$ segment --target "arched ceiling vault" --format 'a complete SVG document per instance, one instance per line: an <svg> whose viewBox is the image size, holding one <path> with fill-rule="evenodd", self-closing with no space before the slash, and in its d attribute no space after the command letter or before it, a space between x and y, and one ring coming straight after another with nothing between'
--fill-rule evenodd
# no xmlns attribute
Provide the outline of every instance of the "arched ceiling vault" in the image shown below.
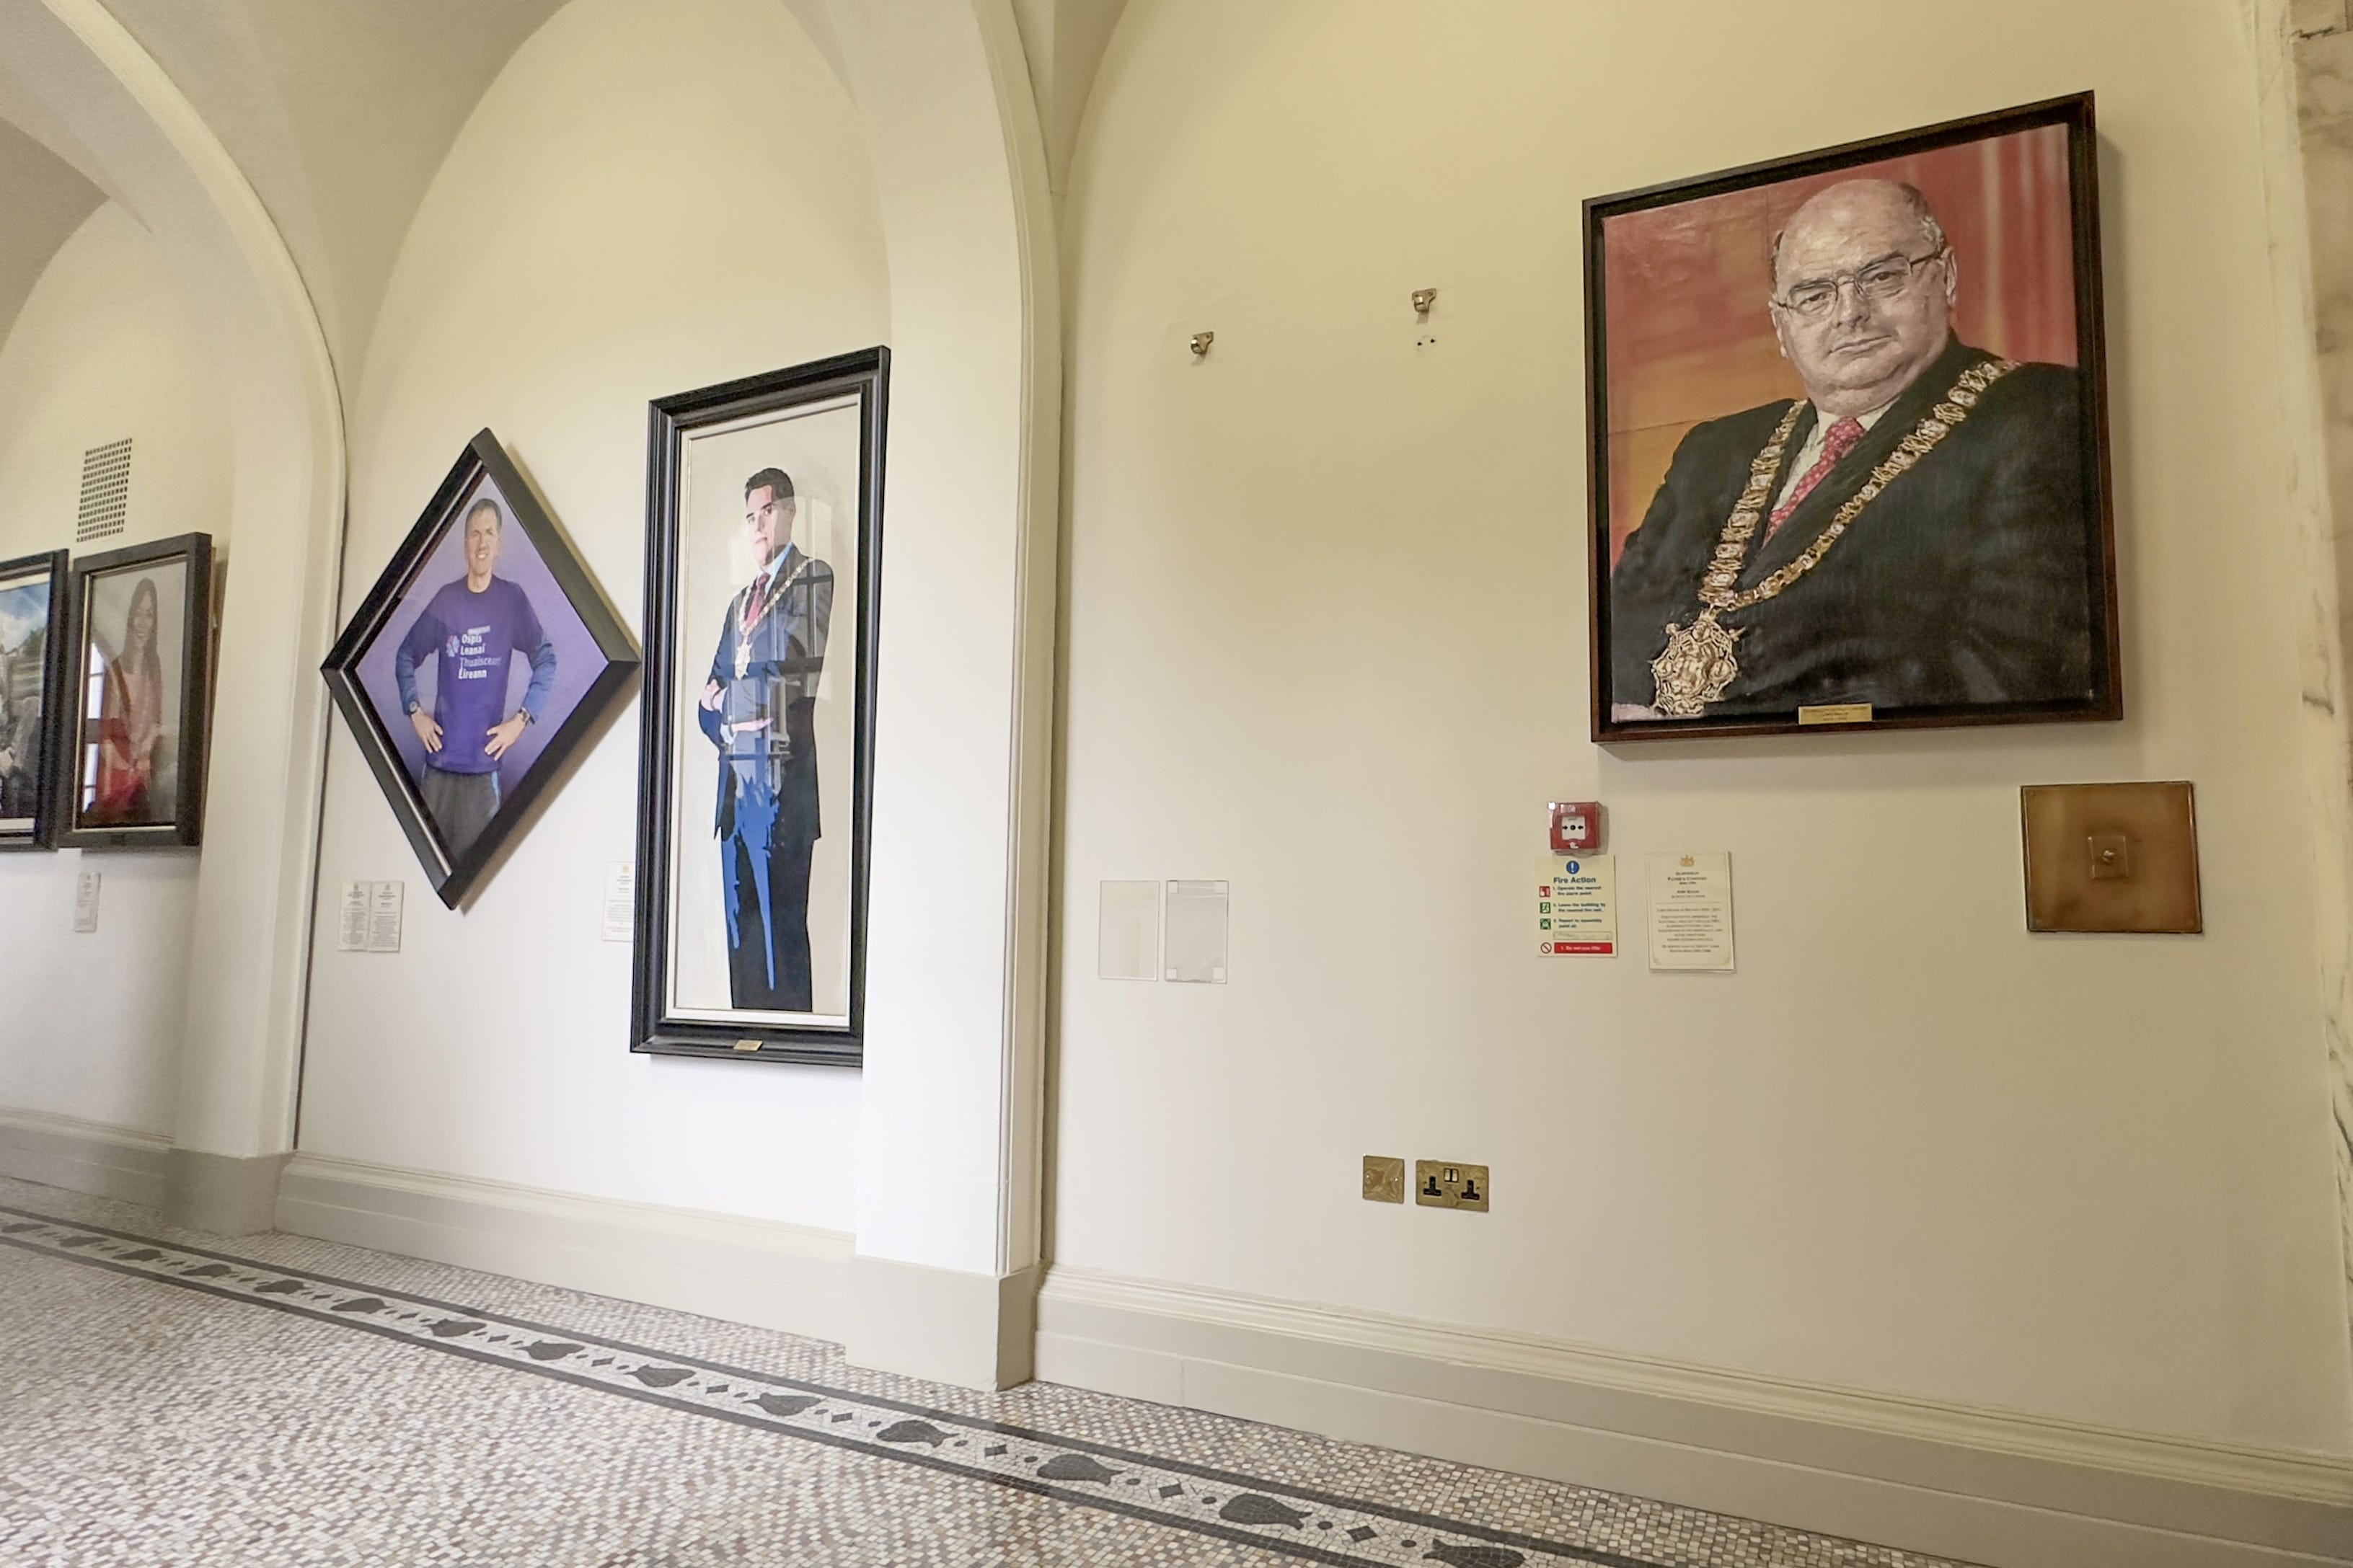
<svg viewBox="0 0 2353 1568"><path fill-rule="evenodd" d="M397 4L321 5L315 0L105 0L108 8L186 96L248 179L300 268L345 386L353 386L398 250L422 197L470 112L512 53L565 0L398 0Z"/></svg>
<svg viewBox="0 0 2353 1568"><path fill-rule="evenodd" d="M0 119L0 208L7 215L0 226L0 342L4 342L35 282L59 247L104 199L104 193L69 164L17 127Z"/></svg>
<svg viewBox="0 0 2353 1568"><path fill-rule="evenodd" d="M1058 195L1064 191L1092 83L1128 0L1012 0L1028 66L1046 149L1051 187Z"/></svg>
<svg viewBox="0 0 2353 1568"><path fill-rule="evenodd" d="M397 5L322 5L311 0L104 0L107 6L197 110L250 182L300 268L346 387L354 386L399 248L420 201L469 114L513 53L565 0L401 0ZM0 121L0 195L10 218L0 229L0 338L55 248L103 196L73 165L86 162L27 105L0 104L25 130ZM1126 0L1013 0L1055 190L1062 188L1092 79ZM827 0L784 0L839 72L843 62Z"/></svg>

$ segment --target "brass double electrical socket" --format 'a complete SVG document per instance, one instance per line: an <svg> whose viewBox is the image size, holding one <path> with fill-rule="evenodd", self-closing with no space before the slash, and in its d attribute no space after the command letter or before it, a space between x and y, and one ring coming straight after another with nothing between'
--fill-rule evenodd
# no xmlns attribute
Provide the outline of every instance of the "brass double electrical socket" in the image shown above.
<svg viewBox="0 0 2353 1568"><path fill-rule="evenodd" d="M1488 1212L1490 1197L1488 1166L1417 1159L1415 1165L1416 1202L1421 1205Z"/></svg>
<svg viewBox="0 0 2353 1568"><path fill-rule="evenodd" d="M1363 1160L1363 1198L1367 1201L1400 1204L1404 1201L1405 1163L1401 1157L1366 1155Z"/></svg>

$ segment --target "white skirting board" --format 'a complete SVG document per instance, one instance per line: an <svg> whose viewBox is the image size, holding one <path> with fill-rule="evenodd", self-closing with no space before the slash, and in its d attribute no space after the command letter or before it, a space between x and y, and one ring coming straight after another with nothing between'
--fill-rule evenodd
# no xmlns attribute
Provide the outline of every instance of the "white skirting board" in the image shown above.
<svg viewBox="0 0 2353 1568"><path fill-rule="evenodd" d="M155 1133L87 1121L44 1112L0 1109L0 1174L160 1209L165 1202L171 1139Z"/></svg>
<svg viewBox="0 0 2353 1568"><path fill-rule="evenodd" d="M776 1222L575 1194L297 1153L281 1177L276 1213L279 1229L838 1342L844 1337L850 1238L843 1234Z"/></svg>
<svg viewBox="0 0 2353 1568"><path fill-rule="evenodd" d="M1054 1268L1039 1293L1036 1373L1042 1380L1287 1426L1340 1437L2009 1568L2305 1568L2353 1563L2353 1458L2229 1447L1630 1357L1536 1339Z"/></svg>
<svg viewBox="0 0 2353 1568"><path fill-rule="evenodd" d="M852 1365L979 1390L1008 1388L1030 1380L1037 1270L1033 1268L1005 1276L962 1272L858 1255L849 1263L850 1326L844 1342L845 1355Z"/></svg>

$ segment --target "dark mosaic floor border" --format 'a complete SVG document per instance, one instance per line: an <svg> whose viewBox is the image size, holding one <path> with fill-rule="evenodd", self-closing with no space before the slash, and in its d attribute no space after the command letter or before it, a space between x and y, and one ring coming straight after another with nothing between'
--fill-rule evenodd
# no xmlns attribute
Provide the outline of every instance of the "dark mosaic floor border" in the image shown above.
<svg viewBox="0 0 2353 1568"><path fill-rule="evenodd" d="M0 1204L0 1245L324 1322L581 1387L1015 1489L1202 1536L1345 1568L1388 1568L1432 1561L1454 1568L1512 1568L1546 1561L1614 1568L1663 1568L1652 1560L1545 1539L912 1403L767 1373L401 1290ZM1004 1438L965 1458L944 1453L986 1438Z"/></svg>

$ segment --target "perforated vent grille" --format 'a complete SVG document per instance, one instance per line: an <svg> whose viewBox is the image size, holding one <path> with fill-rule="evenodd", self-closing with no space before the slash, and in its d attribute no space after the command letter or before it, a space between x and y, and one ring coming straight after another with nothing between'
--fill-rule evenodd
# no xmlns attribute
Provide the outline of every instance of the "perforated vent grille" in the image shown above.
<svg viewBox="0 0 2353 1568"><path fill-rule="evenodd" d="M125 528L132 441L129 437L85 451L76 537L79 544L121 533Z"/></svg>

